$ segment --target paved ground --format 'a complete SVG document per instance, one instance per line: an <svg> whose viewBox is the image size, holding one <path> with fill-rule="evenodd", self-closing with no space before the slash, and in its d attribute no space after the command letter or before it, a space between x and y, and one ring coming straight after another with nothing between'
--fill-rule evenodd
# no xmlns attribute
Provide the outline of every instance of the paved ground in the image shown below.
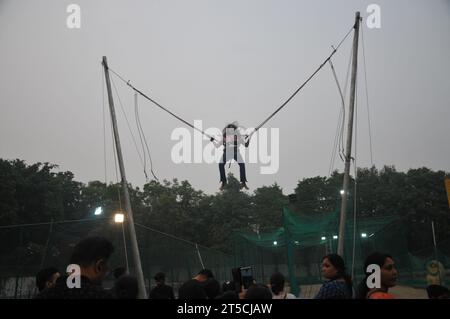
<svg viewBox="0 0 450 319"><path fill-rule="evenodd" d="M390 292L394 294L398 299L428 299L427 294L425 289L416 288L405 286L397 286L390 289ZM301 292L299 297L309 299L314 298L314 297L320 289L321 285L306 285L304 286L300 286Z"/></svg>
<svg viewBox="0 0 450 319"><path fill-rule="evenodd" d="M397 298L402 299L428 299L428 297L427 293L425 289L409 287L407 286L397 286L395 287L394 287L390 290Z"/></svg>

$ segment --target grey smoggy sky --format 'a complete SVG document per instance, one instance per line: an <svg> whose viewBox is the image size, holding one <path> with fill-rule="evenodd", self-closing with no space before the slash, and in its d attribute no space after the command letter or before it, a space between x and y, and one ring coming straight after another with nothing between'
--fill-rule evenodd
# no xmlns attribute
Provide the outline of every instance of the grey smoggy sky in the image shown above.
<svg viewBox="0 0 450 319"><path fill-rule="evenodd" d="M24 159L27 163L48 162L59 164L59 170L71 170L78 181L105 180L101 57L106 54L110 66L137 87L190 122L203 120L203 128L220 127L235 120L245 127L256 126L287 98L319 65L353 25L355 11L362 11L374 165L394 165L400 170L425 166L437 170L450 171L449 123L450 119L450 0L344 1L257 0L81 1L42 1L2 0L0 4L0 157L6 159ZM340 98L330 69L327 65L280 113L264 126L279 129L279 171L275 174L260 174L261 164L247 164L247 172L250 190L277 182L286 194L291 193L302 178L328 174L340 106ZM174 164L170 153L177 141L170 140L173 129L186 126L140 97L140 118L151 150L154 171L160 179L188 180L196 188L212 194L218 190L219 172L216 164ZM358 166L371 166L367 107L365 101L363 58L360 45L359 66L356 157ZM141 164L116 95L115 98L120 134L128 180L135 186L143 186L145 179ZM134 115L133 92L113 76L134 135L138 139ZM345 79L352 41L352 34L332 59L342 86ZM115 182L111 132L107 116L106 157L106 180ZM367 6L373 2L381 6L381 29L369 29L366 24ZM81 29L67 29L67 5L75 3L81 6ZM344 163L337 157L334 167L342 171ZM238 165L232 164L230 171L238 176Z"/></svg>

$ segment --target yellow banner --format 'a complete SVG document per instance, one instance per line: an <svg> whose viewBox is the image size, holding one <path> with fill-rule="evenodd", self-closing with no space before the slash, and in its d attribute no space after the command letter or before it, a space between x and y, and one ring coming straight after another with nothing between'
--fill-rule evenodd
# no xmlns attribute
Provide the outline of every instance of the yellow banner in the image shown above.
<svg viewBox="0 0 450 319"><path fill-rule="evenodd" d="M450 208L450 179L448 178L446 178L445 181L445 183L447 194L449 205Z"/></svg>

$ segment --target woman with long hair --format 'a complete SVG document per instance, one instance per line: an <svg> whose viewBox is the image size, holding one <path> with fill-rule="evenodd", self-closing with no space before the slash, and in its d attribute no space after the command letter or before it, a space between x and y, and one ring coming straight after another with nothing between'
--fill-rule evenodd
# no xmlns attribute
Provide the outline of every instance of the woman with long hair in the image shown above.
<svg viewBox="0 0 450 319"><path fill-rule="evenodd" d="M227 179L225 173L225 163L234 159L238 163L240 171L240 176L241 188L244 188L248 190L246 175L245 164L239 151L239 147L241 144L248 148L249 144L249 140L245 140L247 136L243 136L241 133L240 128L237 122L233 122L225 127L222 132L223 137L221 142L215 141L217 140L211 137L211 142L213 142L216 147L224 146L222 159L219 164L220 179L221 185L220 190L224 190L227 183Z"/></svg>
<svg viewBox="0 0 450 319"><path fill-rule="evenodd" d="M365 276L361 282L358 286L356 290L355 299L395 299L394 295L388 293L388 289L396 285L397 277L397 272L392 256L384 253L374 252L366 258L364 265L364 270ZM368 288L367 282L371 273L367 272L367 270L370 265L378 265L380 268L380 277L379 279L380 287Z"/></svg>
<svg viewBox="0 0 450 319"><path fill-rule="evenodd" d="M329 254L322 258L322 274L328 281L323 284L318 293L315 297L315 299L352 299L352 282L351 277L347 274L344 261L340 255L334 254Z"/></svg>

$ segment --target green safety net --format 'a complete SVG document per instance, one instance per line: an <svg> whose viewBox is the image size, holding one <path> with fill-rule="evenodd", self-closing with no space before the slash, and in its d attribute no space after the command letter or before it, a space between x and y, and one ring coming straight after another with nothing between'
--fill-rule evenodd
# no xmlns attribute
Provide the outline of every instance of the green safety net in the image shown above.
<svg viewBox="0 0 450 319"><path fill-rule="evenodd" d="M258 281L269 283L271 273L279 271L287 275L291 292L298 295L300 285L320 284L324 280L321 276L321 260L327 253L337 253L339 226L339 211L305 214L294 213L285 208L283 212L283 226L279 228L270 230L247 232L238 232L234 239L235 257L240 264L253 266ZM371 252L378 251L389 253L393 256L398 270L400 283L406 285L423 287L436 281L436 270L433 275L432 265L436 259L440 265L440 282L444 284L448 281L445 270L450 268L450 241L438 243L436 250L432 247L418 252L408 251L405 230L400 219L394 216L365 218L357 218L356 223L351 212L347 217L345 224L344 249L344 258L349 274L353 275L354 283L362 279L364 260Z"/></svg>
<svg viewBox="0 0 450 319"><path fill-rule="evenodd" d="M130 273L135 275L135 270L128 231L127 224L117 224L110 218L101 218L96 220L70 221L8 227L1 227L0 232L0 293L0 298L31 298L36 293L35 282L35 275L40 269L51 266L56 268L61 272L65 272L73 249L77 242L86 237L96 235L108 238L114 244L114 252L110 258L109 265L111 271L117 267L124 267L128 264ZM145 283L147 290L153 288L155 284L153 277L157 272L164 272L166 276L166 283L173 286L176 294L181 284L190 279L204 267L212 270L216 278L220 281L231 280L231 270L234 265L234 260L233 256L158 231L137 223L135 226ZM115 281L111 273L104 281L104 287L110 289Z"/></svg>
<svg viewBox="0 0 450 319"><path fill-rule="evenodd" d="M148 290L154 286L153 275L160 271L164 272L168 283L174 286L175 290L185 281L189 279L204 267L212 269L217 279L222 282L231 279L231 268L238 266L252 266L255 281L268 284L273 271L279 271L286 275L290 291L298 296L300 287L322 283L321 270L321 260L324 255L337 252L339 220L339 211L333 211L328 213L300 214L284 209L282 228L237 232L233 238L233 251L231 255L168 235L142 225L136 224L136 230L145 280ZM127 257L130 268L130 273L134 273L129 236L126 224L117 224L108 218L95 220L70 221L6 227L2 226L0 236L0 298L29 298L36 292L34 276L43 267L53 266L64 272L74 245L81 239L91 235L100 235L108 238L114 243L115 251L110 262L112 268L126 265ZM345 226L344 256L348 272L352 273L355 284L363 277L363 263L367 255L374 251L386 252L392 255L399 271L399 284L421 287L434 283L448 284L450 282L448 274L450 267L450 239L438 242L436 248L432 245L419 251L408 251L406 231L401 220L394 216L379 218L358 218L354 227L353 214L349 212ZM104 283L107 288L112 286L113 278L109 277Z"/></svg>

